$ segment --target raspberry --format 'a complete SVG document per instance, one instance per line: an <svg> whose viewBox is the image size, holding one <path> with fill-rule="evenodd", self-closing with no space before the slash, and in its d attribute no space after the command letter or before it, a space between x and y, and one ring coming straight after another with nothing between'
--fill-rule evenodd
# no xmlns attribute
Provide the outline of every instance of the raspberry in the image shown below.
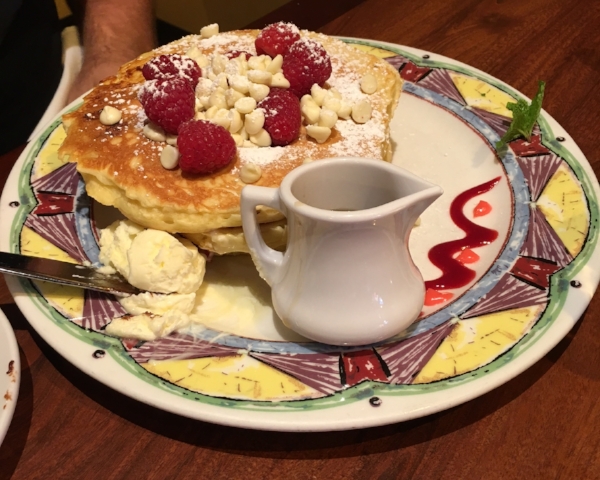
<svg viewBox="0 0 600 480"><path fill-rule="evenodd" d="M285 54L283 59L282 70L285 77L290 83L290 90L300 98L304 95L309 93L313 84L323 85L330 76L332 71L331 62L329 56L321 44L310 39L303 38L297 41L289 47Z"/></svg>
<svg viewBox="0 0 600 480"><path fill-rule="evenodd" d="M265 54L274 57L279 54L284 55L289 46L300 39L300 33L298 29L295 25L290 23L279 22L267 26L260 32L255 41L255 45L258 55Z"/></svg>
<svg viewBox="0 0 600 480"><path fill-rule="evenodd" d="M194 91L186 80L178 77L167 79L161 79L146 81L140 90L139 95L139 99L143 106L146 114L149 120L161 127L168 133L176 134L181 123L193 118L195 113L195 96Z"/></svg>
<svg viewBox="0 0 600 480"><path fill-rule="evenodd" d="M225 53L225 56L230 60L238 57L242 54L246 55L246 59L250 58L253 55L249 53L249 52L237 50L232 50Z"/></svg>
<svg viewBox="0 0 600 480"><path fill-rule="evenodd" d="M203 120L191 120L180 125L177 143L180 154L179 164L182 171L194 174L208 174L227 165L234 159L236 152L236 145L230 133L222 126Z"/></svg>
<svg viewBox="0 0 600 480"><path fill-rule="evenodd" d="M177 77L181 77L190 82L192 88L195 88L201 75L201 70L195 61L189 57L176 54L162 55L150 59L142 68L142 74L146 80L160 79Z"/></svg>
<svg viewBox="0 0 600 480"><path fill-rule="evenodd" d="M301 124L301 112L299 99L292 93L286 89L276 88L271 88L269 95L260 102L256 108L263 108L265 117L264 129L270 134L273 146L283 146L289 144L298 138Z"/></svg>

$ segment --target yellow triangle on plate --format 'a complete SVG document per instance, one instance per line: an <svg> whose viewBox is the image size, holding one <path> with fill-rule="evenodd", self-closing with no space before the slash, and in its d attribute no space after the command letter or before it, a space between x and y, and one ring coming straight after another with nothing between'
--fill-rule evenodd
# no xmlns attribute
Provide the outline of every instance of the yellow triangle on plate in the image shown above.
<svg viewBox="0 0 600 480"><path fill-rule="evenodd" d="M509 95L495 87L481 80L469 76L454 72L449 72L451 78L454 84L466 102L468 106L475 107L500 115L510 118L512 118L512 112L505 107L508 102L514 103L515 99Z"/></svg>
<svg viewBox="0 0 600 480"><path fill-rule="evenodd" d="M543 311L543 306L533 306L499 312L465 320L459 320L456 326L441 344L430 360L415 378L413 383L429 383L434 381L456 376L473 370L489 363L520 340L529 330Z"/></svg>
<svg viewBox="0 0 600 480"><path fill-rule="evenodd" d="M40 292L52 306L64 315L70 318L81 317L83 313L84 293L82 289L45 282L40 281L35 283ZM33 230L24 226L21 232L21 253L25 255L52 259L77 264L78 262L69 255L48 241Z"/></svg>
<svg viewBox="0 0 600 480"><path fill-rule="evenodd" d="M61 123L50 135L44 146L39 153L36 162L32 176L32 180L35 180L48 174L64 165L66 162L58 158L58 150L66 135L65 131Z"/></svg>
<svg viewBox="0 0 600 480"><path fill-rule="evenodd" d="M245 354L224 357L213 357L185 360L173 360L149 362L142 365L147 371L181 387L211 396L253 400L276 400L310 398L315 398L324 395L290 376L271 367Z"/></svg>
<svg viewBox="0 0 600 480"><path fill-rule="evenodd" d="M573 257L577 256L581 250L589 229L589 215L585 193L572 171L566 164L562 163L546 185L537 203L537 207L543 214Z"/></svg>
<svg viewBox="0 0 600 480"><path fill-rule="evenodd" d="M49 304L67 318L76 319L83 317L84 303L84 290L80 288L52 283L43 281L34 281L36 287Z"/></svg>
<svg viewBox="0 0 600 480"><path fill-rule="evenodd" d="M46 258L77 264L79 262L62 250L28 227L24 226L21 232L20 245L22 254L30 256Z"/></svg>
<svg viewBox="0 0 600 480"><path fill-rule="evenodd" d="M367 45L357 44L353 44L351 45L360 50L375 56L379 58L387 58L398 55L396 53L391 51L376 47L372 47Z"/></svg>

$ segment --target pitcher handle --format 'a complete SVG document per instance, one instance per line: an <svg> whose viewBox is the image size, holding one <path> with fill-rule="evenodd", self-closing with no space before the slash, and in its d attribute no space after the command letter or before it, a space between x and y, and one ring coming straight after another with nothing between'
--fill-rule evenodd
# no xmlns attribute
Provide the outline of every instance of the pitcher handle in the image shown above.
<svg viewBox="0 0 600 480"><path fill-rule="evenodd" d="M280 211L286 216L285 208L280 199L278 189L258 186L247 185L242 189L241 196L241 208L242 224L245 238L249 248L252 259L255 264L260 275L269 285L273 285L276 280L277 273L283 261L283 253L275 250L267 246L262 237L256 215L256 207L261 205L270 207Z"/></svg>

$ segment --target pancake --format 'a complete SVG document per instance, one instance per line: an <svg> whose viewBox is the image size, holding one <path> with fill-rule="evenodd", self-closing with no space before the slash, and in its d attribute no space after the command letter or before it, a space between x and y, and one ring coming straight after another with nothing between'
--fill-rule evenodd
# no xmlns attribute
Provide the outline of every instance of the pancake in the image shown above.
<svg viewBox="0 0 600 480"><path fill-rule="evenodd" d="M81 106L74 111L62 116L67 135L59 151L61 157L76 164L83 178L89 195L102 204L116 207L129 219L143 226L173 233L192 234L205 234L214 230L241 227L240 194L245 184L240 178L240 170L245 164L252 163L260 167L262 174L255 186L277 187L285 175L308 159L316 160L339 156L367 157L390 161L392 152L389 136L389 124L400 94L401 81L397 71L386 62L331 37L302 30L300 35L319 41L331 57L332 73L324 88L336 88L350 104L367 97L372 106L372 118L362 125L351 120L338 120L329 138L321 145L308 136L303 125L298 140L284 147L238 148L235 158L227 167L208 175L188 175L179 169L167 170L161 165L160 154L166 143L150 140L141 132L147 119L138 99L138 91L144 81L140 68L153 56L172 53L184 54L196 46L204 55L239 50L255 54L254 42L259 30L246 30L222 33L207 39L191 35L147 53L124 65L115 76L108 78L86 95ZM122 112L122 121L112 126L103 125L99 119L102 109L109 104ZM365 73L371 73L377 78L378 90L370 95L362 94L359 83ZM260 223L272 222L283 218L279 212L264 208L257 213Z"/></svg>
<svg viewBox="0 0 600 480"><path fill-rule="evenodd" d="M242 227L226 227L209 231L204 233L184 234L185 237L202 249L221 255L235 253L251 253L245 239ZM268 246L274 249L281 250L285 248L287 240L287 221L284 219L278 221L263 223L259 226L262 238Z"/></svg>

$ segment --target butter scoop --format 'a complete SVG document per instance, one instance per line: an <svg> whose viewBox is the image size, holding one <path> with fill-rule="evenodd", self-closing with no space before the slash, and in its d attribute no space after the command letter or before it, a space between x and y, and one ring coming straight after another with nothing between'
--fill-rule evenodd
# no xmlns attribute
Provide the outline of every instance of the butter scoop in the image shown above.
<svg viewBox="0 0 600 480"><path fill-rule="evenodd" d="M186 294L196 292L203 281L205 270L205 260L192 243L184 239L179 239L165 232L151 229L145 229L129 221L120 221L114 223L106 229L102 230L100 241L100 261L109 267L113 267L117 271L132 285L140 289L158 293L177 293Z"/></svg>

